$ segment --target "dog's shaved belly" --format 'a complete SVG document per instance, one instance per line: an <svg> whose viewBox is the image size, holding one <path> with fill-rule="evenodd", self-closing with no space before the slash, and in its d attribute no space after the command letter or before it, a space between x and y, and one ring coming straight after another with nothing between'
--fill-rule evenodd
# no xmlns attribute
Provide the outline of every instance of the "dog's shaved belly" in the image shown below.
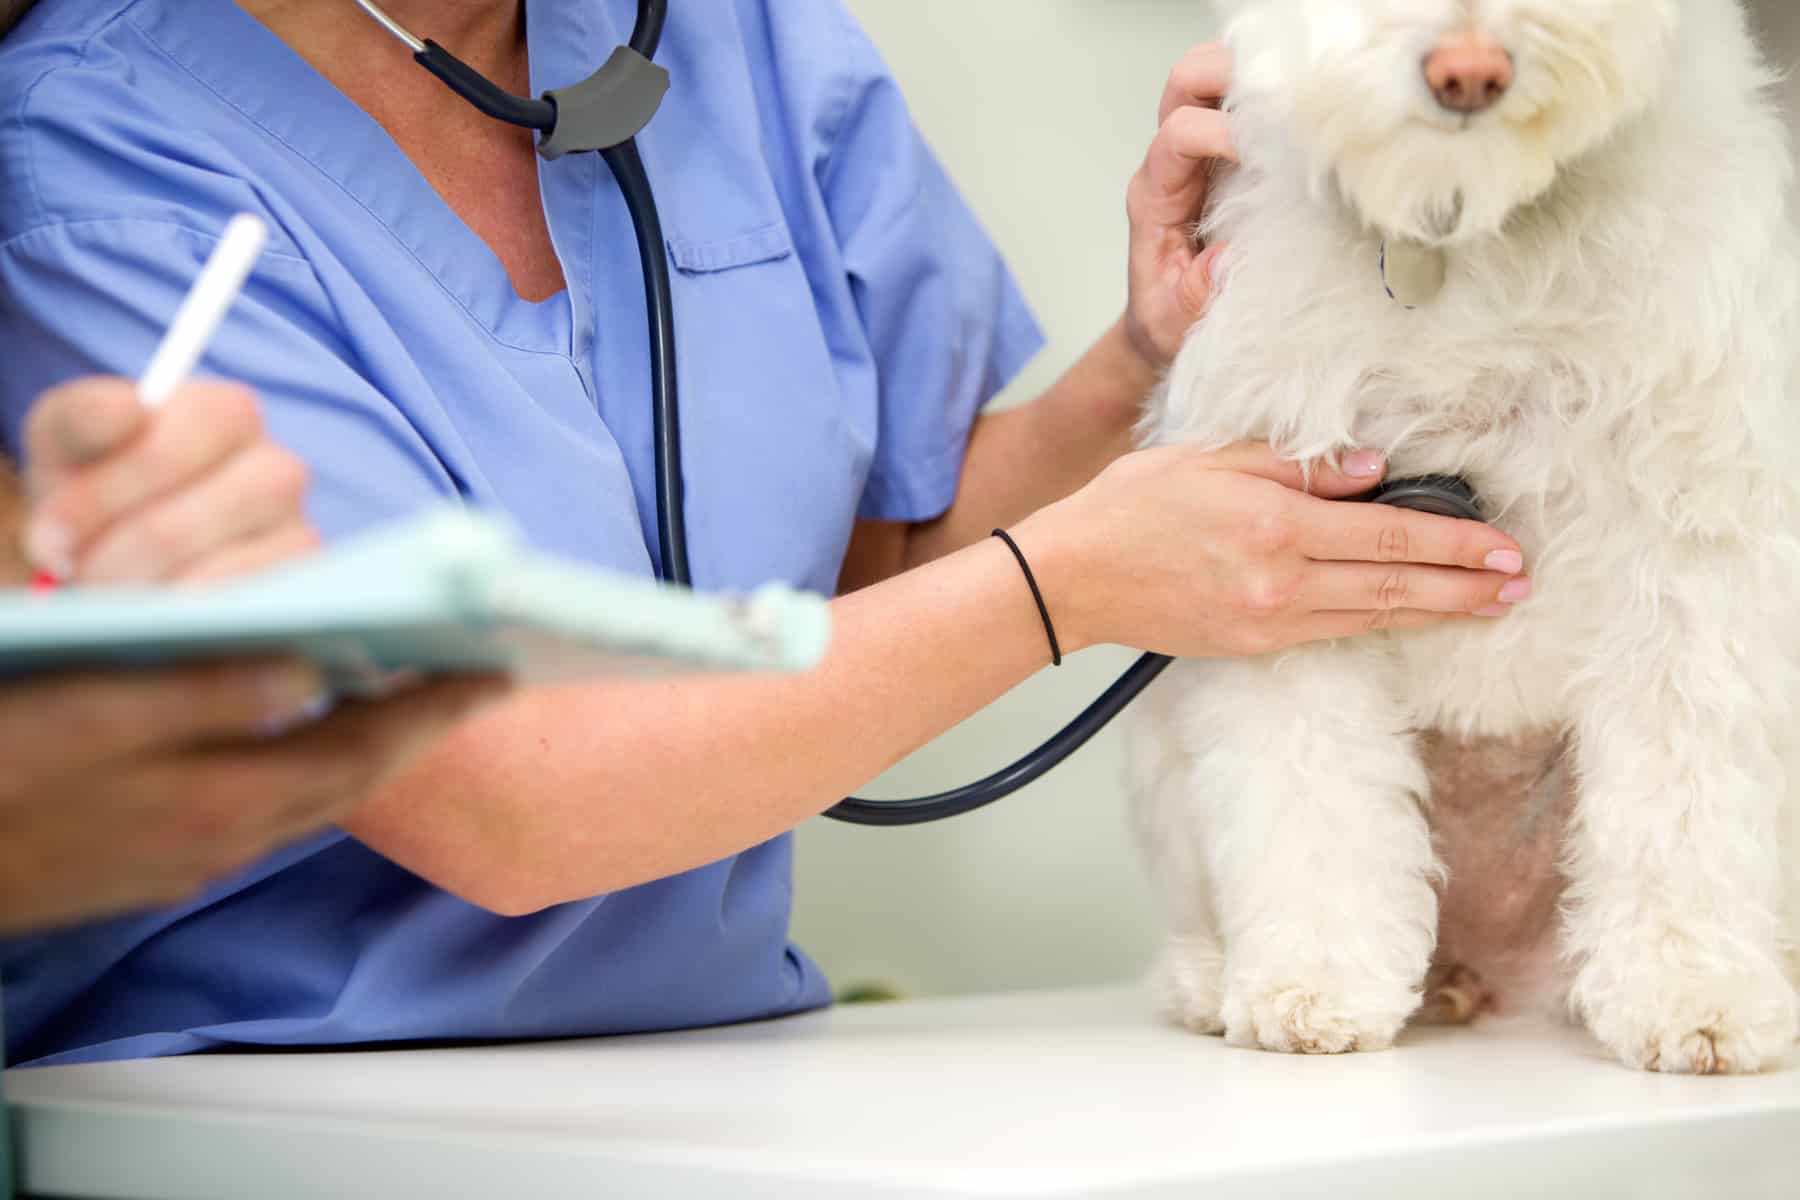
<svg viewBox="0 0 1800 1200"><path fill-rule="evenodd" d="M1470 1007L1506 1013L1540 1009L1558 1001L1557 916L1565 882L1560 862L1575 798L1563 734L1550 730L1513 737L1456 737L1429 731L1420 740L1431 788L1430 820L1446 875L1441 897L1437 976L1459 967L1478 975L1483 994L1471 1000L1467 978L1449 996L1428 996L1426 1009L1467 1019Z"/></svg>

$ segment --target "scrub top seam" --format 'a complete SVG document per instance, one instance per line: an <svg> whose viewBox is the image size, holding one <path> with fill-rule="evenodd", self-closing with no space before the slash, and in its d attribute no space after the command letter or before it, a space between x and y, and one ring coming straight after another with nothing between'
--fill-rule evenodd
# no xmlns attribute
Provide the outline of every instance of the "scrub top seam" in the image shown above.
<svg viewBox="0 0 1800 1200"><path fill-rule="evenodd" d="M826 187L835 169L838 144L848 122L858 90L858 82L853 72L841 72L838 77L840 82L820 129L824 152L818 165L816 177L822 190ZM850 62L857 48L854 23L842 9L833 6L834 13L838 17L836 35L841 45L840 62Z"/></svg>
<svg viewBox="0 0 1800 1200"><path fill-rule="evenodd" d="M215 245L223 235L193 229L178 222L142 217L80 218L57 223L45 223L0 242L0 254L10 254L26 248L21 244L29 239L67 233L72 239L79 240L81 230L88 227L110 228L128 226L142 226L189 235ZM317 294L339 324L347 326L336 300L324 283L312 262L302 257L278 251L264 250L251 274L269 268L297 268L304 273L308 287ZM368 379L362 362L342 359L346 366L360 378Z"/></svg>
<svg viewBox="0 0 1800 1200"><path fill-rule="evenodd" d="M47 210L39 180L36 139L25 137L25 152L22 156L34 214L42 218ZM74 63L62 63L47 67L23 89L13 116L13 123L22 131L27 128L27 111L36 91L46 79L60 71L73 69L81 65L81 59ZM86 52L84 43L83 60Z"/></svg>
<svg viewBox="0 0 1800 1200"><path fill-rule="evenodd" d="M114 26L124 22L139 0L130 0L129 4L92 31L80 44L79 52L72 61L57 62L47 66L20 91L19 100L13 114L13 121L22 134L28 127L27 114L36 92L48 78L60 72L78 70L86 66L93 43ZM36 139L24 138L28 150L23 156L35 211L41 215L47 211L40 185L36 156Z"/></svg>
<svg viewBox="0 0 1800 1200"><path fill-rule="evenodd" d="M565 352L521 346L502 337L472 312L466 304L385 220L335 176L321 167L286 138L250 113L197 74L140 26L134 26L163 58L250 125L280 146L315 174L322 177L354 206L362 211L382 229L393 243L431 279L440 292L484 335L495 343L520 353L556 358L575 366L573 356ZM399 150L411 170L418 174L417 166ZM366 120L374 121L360 106L355 106ZM254 180L245 179L246 183L256 186Z"/></svg>
<svg viewBox="0 0 1800 1200"><path fill-rule="evenodd" d="M66 231L72 233L88 227L148 226L153 228L180 232L215 244L221 239L223 231L205 231L180 222L147 217L123 216L104 216L45 221L0 240L0 253L10 252L24 242L42 235ZM264 250L258 258L257 266L270 262L303 267L318 281L312 263L302 256L274 250Z"/></svg>
<svg viewBox="0 0 1800 1200"><path fill-rule="evenodd" d="M139 217L82 218L42 224L0 242L0 255L9 255L26 250L26 241L65 233L75 240L80 240L81 230L94 227L105 229L133 226L140 226L187 235L215 245L223 235L194 229L178 222ZM325 286L313 263L302 257L277 251L264 251L253 269L253 273L270 268L297 269L304 274L308 287L317 293L339 324L345 323L335 299ZM343 359L344 364L360 378L368 379L361 363Z"/></svg>

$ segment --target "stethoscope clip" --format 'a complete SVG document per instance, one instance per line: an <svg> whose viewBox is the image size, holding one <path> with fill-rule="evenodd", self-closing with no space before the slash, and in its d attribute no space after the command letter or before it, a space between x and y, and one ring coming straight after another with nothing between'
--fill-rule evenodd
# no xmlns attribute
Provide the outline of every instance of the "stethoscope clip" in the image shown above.
<svg viewBox="0 0 1800 1200"><path fill-rule="evenodd" d="M652 120L669 88L668 72L632 46L619 46L600 69L576 85L550 91L537 100L515 96L501 88L436 43L413 35L371 0L355 0L361 8L412 51L415 60L484 114L500 121L539 131L538 153L550 160L570 153L606 151L633 139Z"/></svg>
<svg viewBox="0 0 1800 1200"><path fill-rule="evenodd" d="M557 107L554 127L540 140L539 153L548 160L570 153L609 150L635 137L655 115L669 87L668 71L628 46L618 46L600 69L579 84L545 93Z"/></svg>

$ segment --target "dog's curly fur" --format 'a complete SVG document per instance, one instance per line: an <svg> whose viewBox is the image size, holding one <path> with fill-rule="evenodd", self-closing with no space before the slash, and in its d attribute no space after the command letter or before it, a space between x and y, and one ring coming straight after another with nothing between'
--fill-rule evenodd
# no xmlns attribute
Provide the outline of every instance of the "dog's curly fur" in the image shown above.
<svg viewBox="0 0 1800 1200"><path fill-rule="evenodd" d="M1157 977L1170 1014L1190 1027L1277 1051L1330 1052L1387 1047L1420 1005L1449 894L1490 885L1513 851L1503 844L1446 862L1445 813L1502 805L1558 818L1548 859L1560 898L1558 995L1625 1064L1673 1072L1753 1071L1778 1063L1796 1042L1793 702L1800 593L1800 433L1792 393L1800 334L1800 247L1787 215L1792 159L1763 65L1736 0L1220 0L1238 72L1229 106L1242 164L1220 180L1202 236L1225 243L1215 301L1188 339L1145 426L1146 443L1269 440L1295 460L1328 457L1354 446L1388 450L1394 475L1458 472L1474 484L1492 518L1524 545L1537 595L1508 618L1334 643L1238 663L1178 663L1139 708L1131 750L1139 840L1174 921ZM1436 106L1419 65L1441 36L1472 24L1512 52L1517 77L1498 107L1465 120ZM1534 737L1567 758L1488 771L1492 795L1433 798L1423 742L1521 746ZM1441 248L1449 277L1437 298L1410 311L1386 295L1377 265L1383 240Z"/></svg>

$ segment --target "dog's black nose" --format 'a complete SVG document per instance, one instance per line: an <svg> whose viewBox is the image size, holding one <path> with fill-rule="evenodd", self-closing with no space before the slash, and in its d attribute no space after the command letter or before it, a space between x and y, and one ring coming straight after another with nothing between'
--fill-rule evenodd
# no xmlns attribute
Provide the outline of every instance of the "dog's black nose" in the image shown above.
<svg viewBox="0 0 1800 1200"><path fill-rule="evenodd" d="M1440 105L1447 110L1464 114L1475 114L1491 108L1501 100L1512 84L1514 75L1513 62L1506 50L1491 38L1477 32L1466 32L1444 39L1424 61L1425 79Z"/></svg>

